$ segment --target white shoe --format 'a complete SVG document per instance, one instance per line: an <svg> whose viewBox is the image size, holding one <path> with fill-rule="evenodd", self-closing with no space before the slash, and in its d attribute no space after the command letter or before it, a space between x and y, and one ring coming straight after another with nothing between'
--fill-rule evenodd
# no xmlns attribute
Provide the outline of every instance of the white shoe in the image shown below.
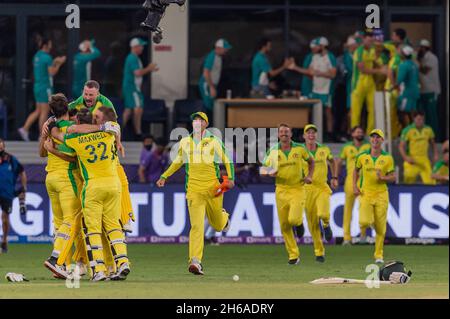
<svg viewBox="0 0 450 319"><path fill-rule="evenodd" d="M94 273L94 275L91 280L91 281L95 282L104 281L108 278L107 277L103 271L98 272Z"/></svg>
<svg viewBox="0 0 450 319"><path fill-rule="evenodd" d="M120 265L118 270L115 274L110 277L111 280L116 281L121 280L125 280L130 272L130 270L129 263L125 262Z"/></svg>
<svg viewBox="0 0 450 319"><path fill-rule="evenodd" d="M190 264L188 269L190 273L192 273L196 275L204 275L203 268L200 262L195 258L193 258Z"/></svg>
<svg viewBox="0 0 450 319"><path fill-rule="evenodd" d="M352 244L351 240L344 240L342 244L344 246L350 246Z"/></svg>
<svg viewBox="0 0 450 319"><path fill-rule="evenodd" d="M19 134L23 140L28 142L29 141L30 141L29 137L29 133L23 128L19 128L18 131Z"/></svg>
<svg viewBox="0 0 450 319"><path fill-rule="evenodd" d="M57 259L52 257L51 257L44 262L44 266L52 272L58 278L63 279L67 279L69 275L69 274L66 270L64 265L58 265L56 262Z"/></svg>
<svg viewBox="0 0 450 319"><path fill-rule="evenodd" d="M384 264L384 260L382 259L376 259L375 262L377 264Z"/></svg>
<svg viewBox="0 0 450 319"><path fill-rule="evenodd" d="M359 240L359 244L365 244L369 243L367 241L367 236L361 236Z"/></svg>

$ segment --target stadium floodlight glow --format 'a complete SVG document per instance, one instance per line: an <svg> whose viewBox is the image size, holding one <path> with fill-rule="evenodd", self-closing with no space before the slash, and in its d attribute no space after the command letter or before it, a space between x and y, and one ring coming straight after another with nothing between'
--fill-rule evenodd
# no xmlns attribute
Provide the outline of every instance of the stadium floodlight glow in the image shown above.
<svg viewBox="0 0 450 319"><path fill-rule="evenodd" d="M146 0L143 5L144 9L149 10L145 21L140 24L143 29L149 31L154 32L153 39L154 43L160 43L162 39L162 29L158 26L164 14L167 7L171 4L178 4L179 6L183 6L187 0Z"/></svg>

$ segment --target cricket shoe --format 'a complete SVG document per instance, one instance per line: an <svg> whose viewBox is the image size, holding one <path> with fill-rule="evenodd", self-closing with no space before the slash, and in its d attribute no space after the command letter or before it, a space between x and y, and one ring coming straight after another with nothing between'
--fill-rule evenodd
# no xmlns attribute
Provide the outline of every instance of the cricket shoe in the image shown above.
<svg viewBox="0 0 450 319"><path fill-rule="evenodd" d="M296 233L298 238L302 238L304 234L305 230L304 226L302 223L301 225L295 226Z"/></svg>
<svg viewBox="0 0 450 319"><path fill-rule="evenodd" d="M325 257L323 256L316 256L316 262L323 263L325 262Z"/></svg>
<svg viewBox="0 0 450 319"><path fill-rule="evenodd" d="M297 259L291 259L288 261L288 265L296 265L300 263L300 258L295 258Z"/></svg>
<svg viewBox="0 0 450 319"><path fill-rule="evenodd" d="M100 272L95 272L92 278L91 277L91 281L96 282L102 281L106 281L108 278L103 271L98 271Z"/></svg>
<svg viewBox="0 0 450 319"><path fill-rule="evenodd" d="M125 262L120 265L118 270L115 274L110 277L110 280L116 281L125 280L130 272L131 271L128 263L126 262Z"/></svg>
<svg viewBox="0 0 450 319"><path fill-rule="evenodd" d="M196 258L193 258L190 264L188 269L190 273L192 273L196 275L204 275L203 268L203 266L198 261Z"/></svg>
<svg viewBox="0 0 450 319"><path fill-rule="evenodd" d="M57 262L57 258L53 257L49 257L44 263L44 266L48 269L55 275L59 278L62 279L67 279L69 274L68 273L63 265L58 265Z"/></svg>
<svg viewBox="0 0 450 319"><path fill-rule="evenodd" d="M351 246L352 244L351 240L345 240L342 242L342 246Z"/></svg>
<svg viewBox="0 0 450 319"><path fill-rule="evenodd" d="M29 141L30 141L29 137L29 133L23 128L19 128L18 131L19 134L23 140L28 142Z"/></svg>

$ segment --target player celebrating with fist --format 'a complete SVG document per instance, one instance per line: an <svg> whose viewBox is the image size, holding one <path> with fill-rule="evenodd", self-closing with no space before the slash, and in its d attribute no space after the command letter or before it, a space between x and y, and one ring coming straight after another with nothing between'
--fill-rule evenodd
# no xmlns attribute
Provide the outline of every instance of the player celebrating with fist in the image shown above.
<svg viewBox="0 0 450 319"><path fill-rule="evenodd" d="M197 112L192 114L194 133L180 140L177 156L170 166L161 176L157 183L157 187L164 187L167 178L174 174L184 163L186 170L186 194L191 226L189 237L189 272L198 275L204 275L202 263L204 240L204 230L205 212L209 223L216 231L229 231L229 215L223 208L223 193L219 187L219 162L215 159L220 159L226 169L228 177L227 189L234 187L234 164L228 155L222 142L216 137L206 130L208 123L208 116L202 112Z"/></svg>
<svg viewBox="0 0 450 319"><path fill-rule="evenodd" d="M355 168L353 178L353 185L355 196L360 196L360 216L359 220L361 229L365 229L373 225L376 233L375 252L374 257L376 263L384 263L383 256L383 249L387 223L387 217L389 198L387 183L393 183L396 179L393 157L389 153L382 151L382 146L384 139L384 133L379 129L375 129L370 132L370 139L371 149L367 151L360 153L356 159Z"/></svg>
<svg viewBox="0 0 450 319"><path fill-rule="evenodd" d="M267 155L263 163L262 171L267 171L272 176L276 176L276 198L277 208L281 230L284 240L289 259L288 264L295 265L299 263L299 250L294 235L293 226L296 230L297 235L300 239L304 233L303 218L306 196L304 184L311 184L314 170L314 160L307 150L301 145L292 141L292 132L290 128L287 124L280 124L278 131L279 143L268 151ZM308 174L305 178L304 171L305 160L308 164Z"/></svg>

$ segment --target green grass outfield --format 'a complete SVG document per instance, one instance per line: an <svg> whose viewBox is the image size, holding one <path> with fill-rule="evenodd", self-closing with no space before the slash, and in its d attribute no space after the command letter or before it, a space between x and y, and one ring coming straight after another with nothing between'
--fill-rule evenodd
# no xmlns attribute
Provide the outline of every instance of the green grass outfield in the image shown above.
<svg viewBox="0 0 450 319"><path fill-rule="evenodd" d="M282 245L234 245L206 246L204 262L205 276L195 276L187 272L187 245L129 245L129 253L132 263L132 271L126 281L92 283L82 278L79 289L67 289L64 281L53 279L50 272L42 265L51 250L51 245L38 244L20 245L10 245L8 254L0 255L0 298L449 298L449 246L385 246L385 260L396 259L403 261L413 272L412 281L406 285L390 285L382 286L378 289L369 289L362 285L338 285L316 286L308 283L317 278L331 276L366 279L365 267L372 262L373 246L327 246L327 262L321 265L314 260L312 246L300 246L302 257L300 265L288 266L285 250ZM23 273L31 280L27 283L8 283L4 277L7 272ZM231 279L236 273L241 279L235 282Z"/></svg>

